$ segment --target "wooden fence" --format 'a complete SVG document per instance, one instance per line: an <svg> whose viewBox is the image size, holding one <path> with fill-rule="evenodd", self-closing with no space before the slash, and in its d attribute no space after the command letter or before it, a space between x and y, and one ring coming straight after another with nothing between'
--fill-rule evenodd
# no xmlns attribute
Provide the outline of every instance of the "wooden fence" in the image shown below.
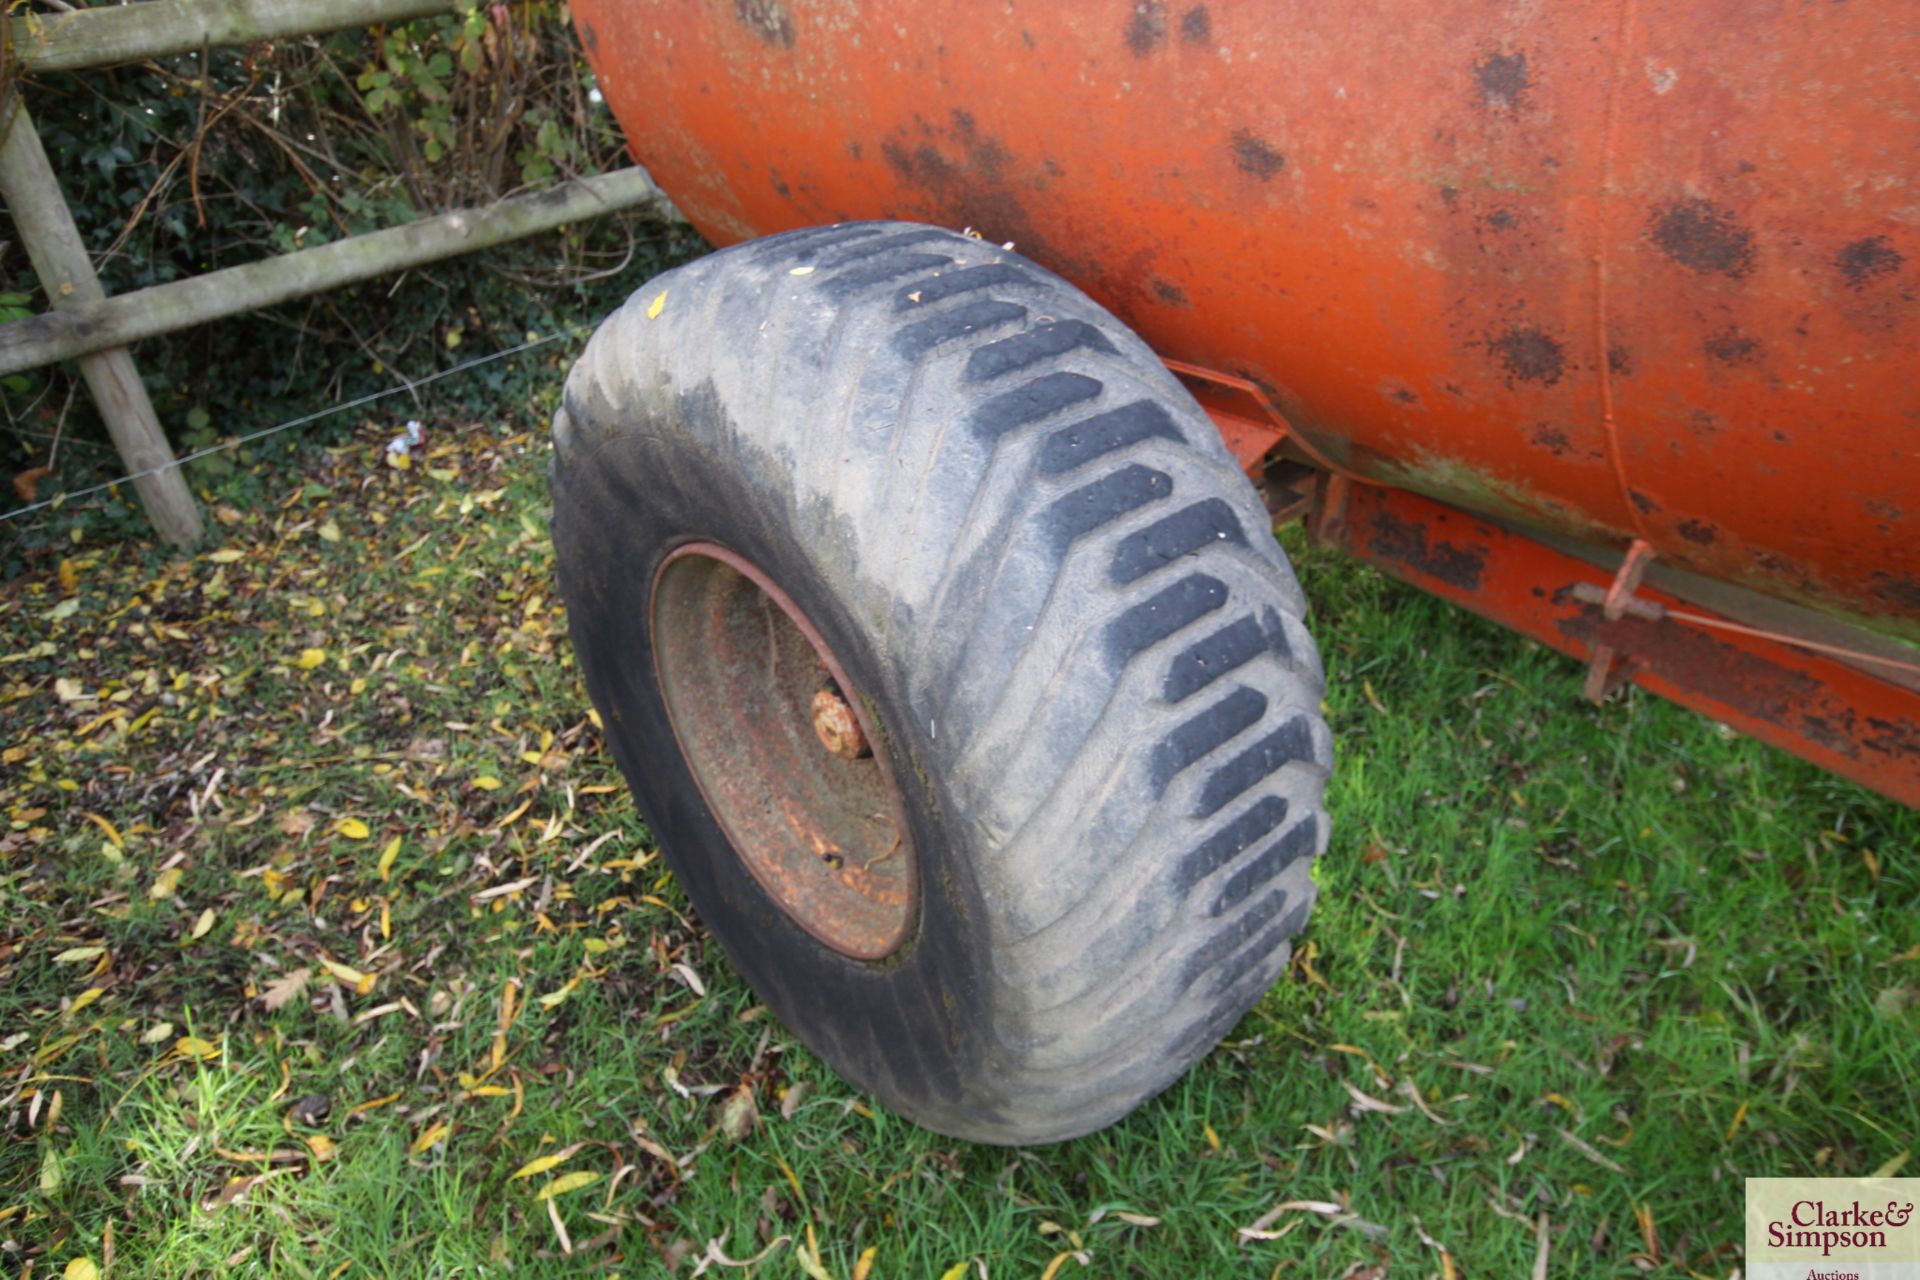
<svg viewBox="0 0 1920 1280"><path fill-rule="evenodd" d="M109 298L104 293L18 89L18 73L76 69L295 35L314 34L458 11L454 0L143 0L137 3L10 19L14 65L0 104L0 192L53 309L0 327L0 376L75 357L151 522L162 538L176 547L192 547L203 537L202 517L175 459L127 347L136 341L509 241L616 211L648 206L663 217L679 217L666 198L638 166L564 183L552 188Z"/></svg>

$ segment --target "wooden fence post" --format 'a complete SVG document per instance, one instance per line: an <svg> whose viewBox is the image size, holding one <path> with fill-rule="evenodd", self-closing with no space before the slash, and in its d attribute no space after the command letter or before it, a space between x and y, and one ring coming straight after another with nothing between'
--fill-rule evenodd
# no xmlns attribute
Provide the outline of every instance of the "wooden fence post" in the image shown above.
<svg viewBox="0 0 1920 1280"><path fill-rule="evenodd" d="M30 117L15 93L0 103L0 200L4 200L52 307L58 309L102 301L105 296ZM151 524L164 540L178 548L191 548L201 540L204 528L198 507L178 466L129 352L123 346L78 357L78 365L132 480Z"/></svg>

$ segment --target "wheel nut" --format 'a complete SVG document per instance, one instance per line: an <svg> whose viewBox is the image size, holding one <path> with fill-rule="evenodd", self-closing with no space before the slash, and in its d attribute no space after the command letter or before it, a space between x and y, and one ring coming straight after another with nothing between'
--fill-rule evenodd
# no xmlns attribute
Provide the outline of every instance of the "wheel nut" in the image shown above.
<svg viewBox="0 0 1920 1280"><path fill-rule="evenodd" d="M835 688L824 688L815 693L812 700L813 727L823 746L835 755L851 760L869 758L872 753L852 709Z"/></svg>

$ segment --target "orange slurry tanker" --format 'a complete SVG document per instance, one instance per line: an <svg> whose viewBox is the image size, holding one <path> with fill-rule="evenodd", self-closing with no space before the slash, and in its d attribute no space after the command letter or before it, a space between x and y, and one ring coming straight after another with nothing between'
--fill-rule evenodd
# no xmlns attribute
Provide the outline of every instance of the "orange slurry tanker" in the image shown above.
<svg viewBox="0 0 1920 1280"><path fill-rule="evenodd" d="M1631 681L1904 801L1920 805L1920 151L1920 25L1896 3L1305 4L1268 0L955 3L950 0L573 0L580 38L637 158L720 252L656 280L605 325L575 371L555 431L556 543L587 682L648 818L707 920L768 1003L839 1069L926 1125L986 1141L1033 1142L1098 1128L1177 1076L1277 975L1310 900L1331 753L1303 600L1267 524L1302 517L1314 538L1580 659L1592 698Z"/></svg>

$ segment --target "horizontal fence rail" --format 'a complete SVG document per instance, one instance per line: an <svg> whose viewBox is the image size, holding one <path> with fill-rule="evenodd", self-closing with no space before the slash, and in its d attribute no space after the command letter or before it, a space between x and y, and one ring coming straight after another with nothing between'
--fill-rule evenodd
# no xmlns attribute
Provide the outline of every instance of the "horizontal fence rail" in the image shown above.
<svg viewBox="0 0 1920 1280"><path fill-rule="evenodd" d="M144 0L140 3L102 6L65 13L32 14L11 19L12 52L19 69L30 72L65 71L197 51L203 47L237 45L306 34L315 34L457 12L456 0Z"/></svg>
<svg viewBox="0 0 1920 1280"><path fill-rule="evenodd" d="M640 167L630 167L500 201L490 206L419 219L411 223L119 295L67 307L0 326L0 376L137 341L492 246L615 211L646 207L665 217L677 217L670 202Z"/></svg>

